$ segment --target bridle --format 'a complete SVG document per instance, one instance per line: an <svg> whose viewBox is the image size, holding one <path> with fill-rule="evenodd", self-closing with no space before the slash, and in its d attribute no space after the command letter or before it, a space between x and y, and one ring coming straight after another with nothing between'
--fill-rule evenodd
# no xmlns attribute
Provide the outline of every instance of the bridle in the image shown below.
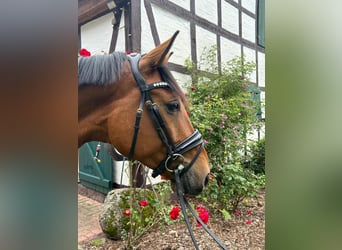
<svg viewBox="0 0 342 250"><path fill-rule="evenodd" d="M133 74L141 93L141 97L139 106L137 110L133 136L130 151L128 157L129 161L133 158L143 110L145 103L159 137L167 150L167 155L161 162L156 169L153 170L152 177L156 177L166 171L174 173L174 177L173 181L176 183L177 195L179 197L182 211L190 235L196 249L200 249L195 239L186 211L186 206L194 216L200 223L210 236L219 244L222 249L227 250L226 246L212 233L198 216L185 198L183 191L183 187L179 178L186 173L193 165L203 150L204 144L200 131L196 130L188 137L179 143L175 144L160 114L158 106L151 98L150 91L154 89L163 88L170 91L170 85L165 81L152 83L147 85L139 70L139 61L141 57L140 54L134 54L127 55L131 65ZM169 169L172 162L178 158L182 158L184 162L183 154L186 152L191 150L199 146L199 148L190 163L185 166L180 163L176 169Z"/></svg>
<svg viewBox="0 0 342 250"><path fill-rule="evenodd" d="M130 151L128 157L129 161L133 158L142 115L144 105L146 105L149 114L160 139L167 150L167 155L153 171L152 174L152 178L162 174L166 171L171 172L175 170L170 168L172 162L178 158L184 159L183 154L199 146L198 150L190 163L185 166L183 164L179 164L180 176L184 175L193 165L202 151L204 144L202 136L198 130L196 130L188 137L176 145L171 136L159 111L158 105L154 103L150 95L150 91L161 88L168 90L171 90L169 83L163 81L147 84L139 70L139 61L141 57L140 54L133 53L127 56L131 65L133 74L141 93L141 97L139 106L137 110L133 136Z"/></svg>

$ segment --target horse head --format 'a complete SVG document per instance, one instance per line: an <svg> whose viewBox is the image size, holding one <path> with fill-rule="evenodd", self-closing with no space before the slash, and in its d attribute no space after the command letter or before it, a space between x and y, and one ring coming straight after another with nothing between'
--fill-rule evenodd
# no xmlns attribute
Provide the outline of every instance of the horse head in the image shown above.
<svg viewBox="0 0 342 250"><path fill-rule="evenodd" d="M188 103L186 96L171 74L167 67L168 60L171 55L170 49L178 33L177 31L172 37L143 56L138 55L120 56L120 65L115 65L120 75L109 80L110 84L79 84L79 145L87 141L96 140L110 143L124 155L131 159L137 160L154 170L153 176L161 175L166 179L174 180L174 170L179 168L184 191L184 193L196 195L201 192L207 183L210 170L209 160L203 145L203 141L199 132L193 128L187 112ZM80 74L80 60L79 62L79 76Z"/></svg>

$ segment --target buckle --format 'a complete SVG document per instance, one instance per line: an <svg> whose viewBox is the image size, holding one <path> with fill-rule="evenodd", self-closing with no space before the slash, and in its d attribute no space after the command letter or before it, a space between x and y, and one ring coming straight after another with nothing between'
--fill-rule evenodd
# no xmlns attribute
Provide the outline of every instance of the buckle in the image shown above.
<svg viewBox="0 0 342 250"><path fill-rule="evenodd" d="M174 169L169 169L168 166L168 162L172 157L172 161L176 160L179 157L183 158L182 159L182 163L178 165L180 166L177 167L182 166L183 166L182 170L184 167L184 160L185 160L183 155L179 154L172 154L174 155L169 155L166 160L164 164L165 165L165 169L169 172L173 173L176 170Z"/></svg>

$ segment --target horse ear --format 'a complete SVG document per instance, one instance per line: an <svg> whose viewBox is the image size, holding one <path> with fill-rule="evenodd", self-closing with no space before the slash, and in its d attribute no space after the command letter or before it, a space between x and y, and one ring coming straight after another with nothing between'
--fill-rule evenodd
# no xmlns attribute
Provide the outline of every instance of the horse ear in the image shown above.
<svg viewBox="0 0 342 250"><path fill-rule="evenodd" d="M161 65L167 64L170 58L173 54L173 52L171 52L167 54L164 58L163 63L162 61Z"/></svg>
<svg viewBox="0 0 342 250"><path fill-rule="evenodd" d="M169 53L169 51L171 48L173 43L179 32L180 31L176 31L172 37L155 48L142 57L140 67L141 71L145 71L156 68L157 67L167 63L173 52Z"/></svg>

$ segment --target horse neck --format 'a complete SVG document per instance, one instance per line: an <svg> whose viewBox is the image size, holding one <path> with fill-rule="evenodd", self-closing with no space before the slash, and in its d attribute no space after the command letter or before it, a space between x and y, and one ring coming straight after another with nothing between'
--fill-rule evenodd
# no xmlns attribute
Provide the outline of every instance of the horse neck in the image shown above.
<svg viewBox="0 0 342 250"><path fill-rule="evenodd" d="M79 147L86 142L93 141L97 141L108 142L108 138L106 126L106 123L108 115L111 111L111 107L116 105L112 105L115 98L115 85L103 86L86 85L79 88L78 105L78 141Z"/></svg>
<svg viewBox="0 0 342 250"><path fill-rule="evenodd" d="M122 66L120 78L116 82L104 86L86 85L79 87L78 92L79 96L78 97L78 142L79 148L84 142L95 141L99 141L113 143L112 141L109 141L108 135L107 120L109 116L117 114L120 110L120 100L126 98L131 101L134 87L138 92L138 88L134 79L129 62L128 61Z"/></svg>

